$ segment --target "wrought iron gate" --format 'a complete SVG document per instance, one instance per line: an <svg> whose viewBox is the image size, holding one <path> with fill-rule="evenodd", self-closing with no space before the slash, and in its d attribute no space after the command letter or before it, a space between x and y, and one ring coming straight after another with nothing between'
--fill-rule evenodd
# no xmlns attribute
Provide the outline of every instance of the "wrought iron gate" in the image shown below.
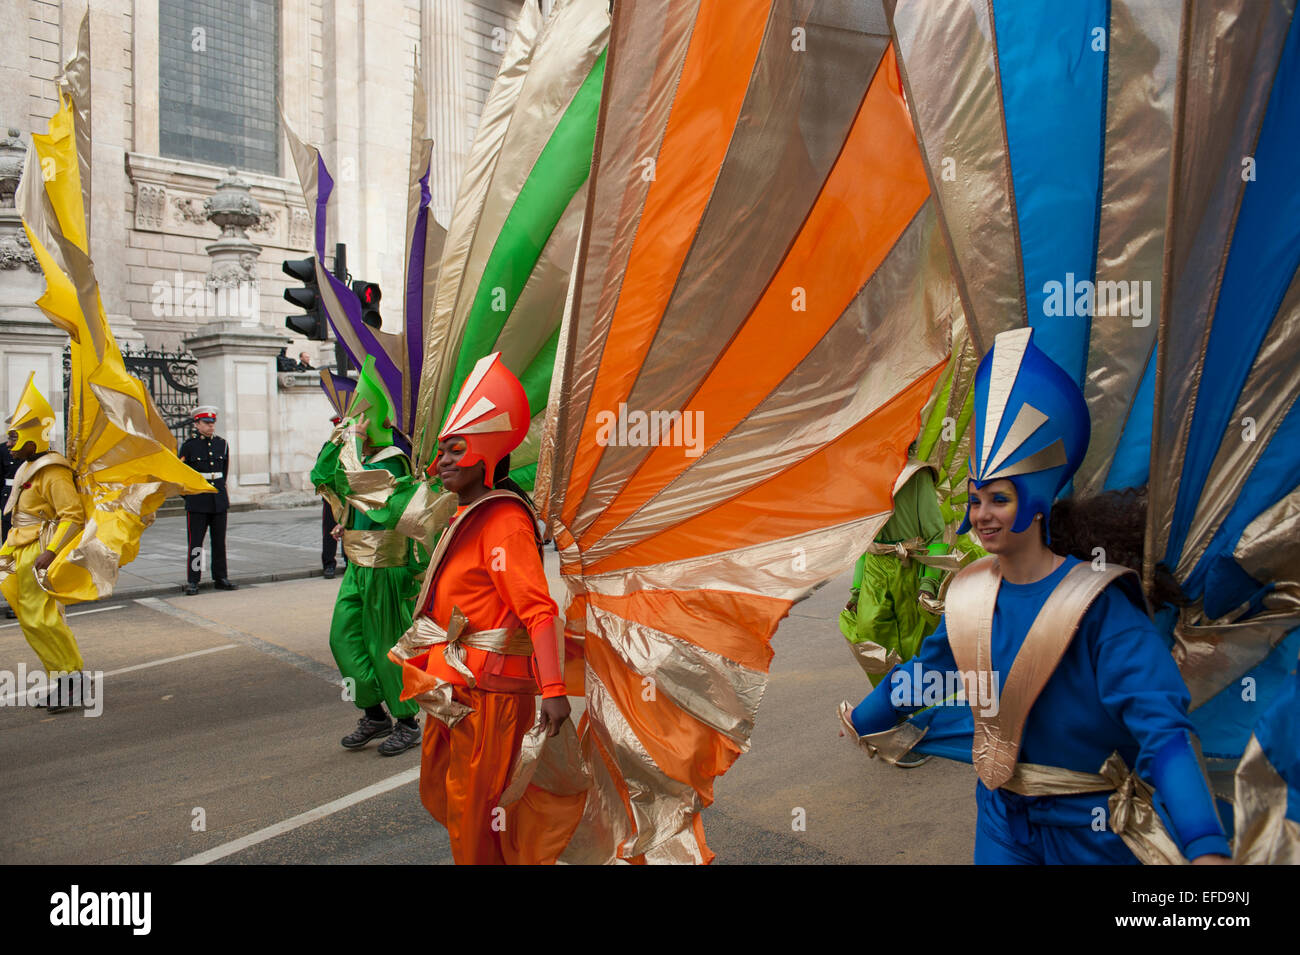
<svg viewBox="0 0 1300 955"><path fill-rule="evenodd" d="M177 440L178 445L189 437L192 429L192 414L198 403L198 383L197 360L185 351L174 353L156 350L124 351L122 355L127 371L144 383L161 416ZM68 401L70 381L70 351L65 348L63 355L64 383L64 420L67 421Z"/></svg>

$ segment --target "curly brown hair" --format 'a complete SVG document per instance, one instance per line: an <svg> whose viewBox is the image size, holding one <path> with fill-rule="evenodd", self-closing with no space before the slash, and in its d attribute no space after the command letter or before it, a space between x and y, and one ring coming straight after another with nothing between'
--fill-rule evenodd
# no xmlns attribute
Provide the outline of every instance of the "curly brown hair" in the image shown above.
<svg viewBox="0 0 1300 955"><path fill-rule="evenodd" d="M1050 548L1060 555L1070 555L1085 561L1093 561L1096 548L1102 548L1106 562L1131 568L1141 573L1145 548L1145 531L1148 500L1146 485L1108 491L1086 498L1066 498L1055 503L1050 514ZM1156 564L1153 604L1185 605L1188 601L1174 578L1162 564Z"/></svg>

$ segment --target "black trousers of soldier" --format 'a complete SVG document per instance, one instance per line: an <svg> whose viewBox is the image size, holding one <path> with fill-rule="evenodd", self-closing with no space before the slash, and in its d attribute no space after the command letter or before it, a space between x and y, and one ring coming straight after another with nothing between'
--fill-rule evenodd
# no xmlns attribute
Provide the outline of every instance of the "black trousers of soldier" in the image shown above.
<svg viewBox="0 0 1300 955"><path fill-rule="evenodd" d="M211 573L214 580L227 579L226 543L227 511L213 513L195 512L187 512L187 535L188 539L187 578L190 583L198 584L201 574L201 552L206 534L210 533Z"/></svg>
<svg viewBox="0 0 1300 955"><path fill-rule="evenodd" d="M337 523L334 519L332 508L328 502L323 502L322 521L322 562L323 568L328 569L336 567L337 542L331 534Z"/></svg>

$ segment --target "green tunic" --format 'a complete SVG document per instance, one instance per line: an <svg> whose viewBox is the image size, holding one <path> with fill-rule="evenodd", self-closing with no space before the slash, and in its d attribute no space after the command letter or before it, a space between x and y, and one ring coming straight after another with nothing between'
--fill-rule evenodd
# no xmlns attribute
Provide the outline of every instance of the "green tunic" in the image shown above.
<svg viewBox="0 0 1300 955"><path fill-rule="evenodd" d="M400 700L402 688L401 668L388 659L388 652L411 625L414 601L418 591L409 545L407 541L407 564L395 567L364 567L348 552L348 565L339 589L330 629L330 647L344 681L350 681L356 706L362 709L384 702L394 718L412 717L419 711L416 702ZM351 490L339 462L340 446L325 444L311 473L311 481L316 488L345 503ZM384 469L399 479L409 477L409 464L404 454L395 454L377 462L371 458L362 463L366 470ZM383 526L355 507L347 506L343 524L346 530L383 530Z"/></svg>
<svg viewBox="0 0 1300 955"><path fill-rule="evenodd" d="M923 579L935 581L926 588L935 594L943 572L925 566L913 559L904 564L895 554L866 554L858 560L852 594L857 608L840 612L840 630L849 642L855 645L855 655L874 687L895 663L908 660L917 652L923 639L936 628L938 618L924 611L918 601ZM890 544L921 540L930 554L942 554L949 550L942 540L945 528L931 471L921 467L895 495L893 514L875 538L875 543Z"/></svg>

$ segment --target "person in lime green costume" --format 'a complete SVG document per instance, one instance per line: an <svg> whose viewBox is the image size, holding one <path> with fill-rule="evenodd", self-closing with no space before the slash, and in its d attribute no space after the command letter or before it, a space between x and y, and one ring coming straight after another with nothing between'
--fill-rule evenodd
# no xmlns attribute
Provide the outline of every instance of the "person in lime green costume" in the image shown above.
<svg viewBox="0 0 1300 955"><path fill-rule="evenodd" d="M840 615L839 627L874 687L894 665L914 657L924 638L934 630L940 617L922 607L922 593L931 607L937 601L944 571L921 561L938 561L950 552L944 540L945 524L940 511L932 466L912 460L905 469L896 485L893 514L857 563L850 601Z"/></svg>
<svg viewBox="0 0 1300 955"><path fill-rule="evenodd" d="M387 737L379 747L380 755L395 755L418 745L421 735L414 701L401 701L402 679L400 667L388 660L388 653L411 624L418 587L414 574L417 569L409 538L373 520L350 500L365 491L366 472L373 472L381 483L411 477L408 455L393 445L391 404L373 372L373 358L369 358L362 370L348 414L322 450L311 473L311 482L333 507L348 564L338 594L330 629L330 646L341 674L354 691L353 702L364 711L355 730L340 741L345 748L360 749L372 740Z"/></svg>

